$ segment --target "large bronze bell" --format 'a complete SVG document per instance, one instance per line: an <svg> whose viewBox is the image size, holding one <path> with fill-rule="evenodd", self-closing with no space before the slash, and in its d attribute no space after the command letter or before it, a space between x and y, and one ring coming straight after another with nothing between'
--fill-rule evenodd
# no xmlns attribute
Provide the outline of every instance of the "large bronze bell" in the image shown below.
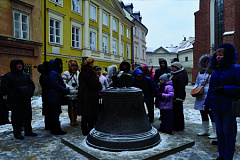
<svg viewBox="0 0 240 160"><path fill-rule="evenodd" d="M114 81L114 86L108 89L103 92L103 105L101 113L98 121L94 129L91 130L89 135L87 136L86 143L90 146L100 149L112 151L138 150L149 148L159 144L161 140L158 130L151 126L147 117L146 112L144 107L143 96L142 90L131 86L132 76L127 74L124 74L117 77L117 75L113 78L115 82ZM115 86L121 86L121 88Z"/></svg>

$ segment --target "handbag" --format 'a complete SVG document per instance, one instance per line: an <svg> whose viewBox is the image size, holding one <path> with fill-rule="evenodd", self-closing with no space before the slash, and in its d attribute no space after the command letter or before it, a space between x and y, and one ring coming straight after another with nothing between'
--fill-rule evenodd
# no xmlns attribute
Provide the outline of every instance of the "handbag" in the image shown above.
<svg viewBox="0 0 240 160"><path fill-rule="evenodd" d="M239 117L240 117L240 99L235 98L232 100L232 104L231 111L232 116Z"/></svg>
<svg viewBox="0 0 240 160"><path fill-rule="evenodd" d="M205 86L210 76L210 74L209 74L204 84L202 85L204 86L198 87L198 86L191 91L190 95L193 97L199 97L203 95L204 89Z"/></svg>

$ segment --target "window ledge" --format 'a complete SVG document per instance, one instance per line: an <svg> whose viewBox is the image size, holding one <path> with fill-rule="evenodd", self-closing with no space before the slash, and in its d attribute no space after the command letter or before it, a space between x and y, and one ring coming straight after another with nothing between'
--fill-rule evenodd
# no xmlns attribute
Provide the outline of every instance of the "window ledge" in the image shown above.
<svg viewBox="0 0 240 160"><path fill-rule="evenodd" d="M104 27L109 28L109 26L104 24L103 25Z"/></svg>
<svg viewBox="0 0 240 160"><path fill-rule="evenodd" d="M80 12L77 12L73 10L71 10L72 12L80 16L82 16Z"/></svg>
<svg viewBox="0 0 240 160"><path fill-rule="evenodd" d="M60 4L51 0L49 0L50 2L58 6L62 7L62 3Z"/></svg>
<svg viewBox="0 0 240 160"><path fill-rule="evenodd" d="M48 44L53 46L60 47L64 47L64 45L51 42L48 43Z"/></svg>
<svg viewBox="0 0 240 160"><path fill-rule="evenodd" d="M71 47L71 49L76 50L82 51L82 49L81 48Z"/></svg>
<svg viewBox="0 0 240 160"><path fill-rule="evenodd" d="M97 20L90 18L90 20L96 23L97 23Z"/></svg>

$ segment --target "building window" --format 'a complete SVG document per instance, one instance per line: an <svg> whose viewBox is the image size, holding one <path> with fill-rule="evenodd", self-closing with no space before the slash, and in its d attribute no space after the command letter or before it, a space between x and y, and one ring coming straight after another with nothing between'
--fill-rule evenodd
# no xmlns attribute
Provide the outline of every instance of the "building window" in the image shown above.
<svg viewBox="0 0 240 160"><path fill-rule="evenodd" d="M127 58L130 59L130 46L131 45L127 44Z"/></svg>
<svg viewBox="0 0 240 160"><path fill-rule="evenodd" d="M72 0L72 11L77 12L75 13L80 13L80 0Z"/></svg>
<svg viewBox="0 0 240 160"><path fill-rule="evenodd" d="M133 27L135 28L135 36L137 36L137 27Z"/></svg>
<svg viewBox="0 0 240 160"><path fill-rule="evenodd" d="M108 26L108 13L107 15L104 11L103 13L103 25Z"/></svg>
<svg viewBox="0 0 240 160"><path fill-rule="evenodd" d="M124 57L124 45L125 44L121 43L121 56Z"/></svg>
<svg viewBox="0 0 240 160"><path fill-rule="evenodd" d="M117 20L113 18L113 30L116 31L117 31Z"/></svg>
<svg viewBox="0 0 240 160"><path fill-rule="evenodd" d="M124 27L122 23L121 25L121 34L123 37L124 33Z"/></svg>
<svg viewBox="0 0 240 160"><path fill-rule="evenodd" d="M127 38L130 38L130 31L128 27L127 30Z"/></svg>
<svg viewBox="0 0 240 160"><path fill-rule="evenodd" d="M113 54L116 55L117 55L117 41L115 40L113 40Z"/></svg>
<svg viewBox="0 0 240 160"><path fill-rule="evenodd" d="M215 35L214 37L215 41L215 48L216 48L221 44L223 43L223 39L224 27L224 0L215 0L215 6L214 4L215 12L215 16L214 14L215 20L214 20Z"/></svg>
<svg viewBox="0 0 240 160"><path fill-rule="evenodd" d="M50 19L50 41L51 43L55 43L60 44L61 42L60 28L60 24L61 22L54 19Z"/></svg>
<svg viewBox="0 0 240 160"><path fill-rule="evenodd" d="M29 40L29 15L24 14L20 12L14 11L14 37L17 38L28 40Z"/></svg>
<svg viewBox="0 0 240 160"><path fill-rule="evenodd" d="M96 7L92 5L90 5L90 19L96 21Z"/></svg>
<svg viewBox="0 0 240 160"><path fill-rule="evenodd" d="M103 36L103 51L104 53L108 53L108 37Z"/></svg>
<svg viewBox="0 0 240 160"><path fill-rule="evenodd" d="M143 59L145 59L145 49L143 49Z"/></svg>
<svg viewBox="0 0 240 160"><path fill-rule="evenodd" d="M90 49L92 50L96 50L96 33L94 32L90 32Z"/></svg>
<svg viewBox="0 0 240 160"><path fill-rule="evenodd" d="M138 58L138 46L136 44L135 49L135 57Z"/></svg>
<svg viewBox="0 0 240 160"><path fill-rule="evenodd" d="M142 32L142 40L145 40L144 32Z"/></svg>
<svg viewBox="0 0 240 160"><path fill-rule="evenodd" d="M80 48L80 29L76 27L72 27L72 47L76 48Z"/></svg>
<svg viewBox="0 0 240 160"><path fill-rule="evenodd" d="M32 79L32 65L30 64L24 64L24 68L23 69L25 73L27 73Z"/></svg>
<svg viewBox="0 0 240 160"><path fill-rule="evenodd" d="M185 57L185 62L189 61L188 60L188 57Z"/></svg>
<svg viewBox="0 0 240 160"><path fill-rule="evenodd" d="M50 1L55 3L59 5L61 5L61 3L62 5L61 0L50 0Z"/></svg>

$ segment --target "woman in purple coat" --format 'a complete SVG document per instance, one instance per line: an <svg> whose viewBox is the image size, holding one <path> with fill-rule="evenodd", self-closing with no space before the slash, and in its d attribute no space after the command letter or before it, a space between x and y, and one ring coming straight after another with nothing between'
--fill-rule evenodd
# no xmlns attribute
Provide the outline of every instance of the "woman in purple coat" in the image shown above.
<svg viewBox="0 0 240 160"><path fill-rule="evenodd" d="M216 130L218 142L219 158L218 156L217 160L225 159L223 160L232 160L235 150L235 144L236 140L235 135L234 128L236 121L236 117L232 116L231 113L232 102L233 98L239 98L240 78L240 66L236 62L235 58L236 56L235 49L232 44L225 43L219 46L213 55L211 62L211 66L213 69L210 81L208 93L205 102L205 106L209 106L212 111L216 126Z"/></svg>
<svg viewBox="0 0 240 160"><path fill-rule="evenodd" d="M161 114L161 123L159 131L165 133L172 134L173 120L173 113L172 108L173 110L173 104L174 90L172 85L172 81L170 80L169 79L171 75L170 73L166 74L166 73L159 77L160 81L160 85L158 88L157 96L158 102L157 106L160 110Z"/></svg>

